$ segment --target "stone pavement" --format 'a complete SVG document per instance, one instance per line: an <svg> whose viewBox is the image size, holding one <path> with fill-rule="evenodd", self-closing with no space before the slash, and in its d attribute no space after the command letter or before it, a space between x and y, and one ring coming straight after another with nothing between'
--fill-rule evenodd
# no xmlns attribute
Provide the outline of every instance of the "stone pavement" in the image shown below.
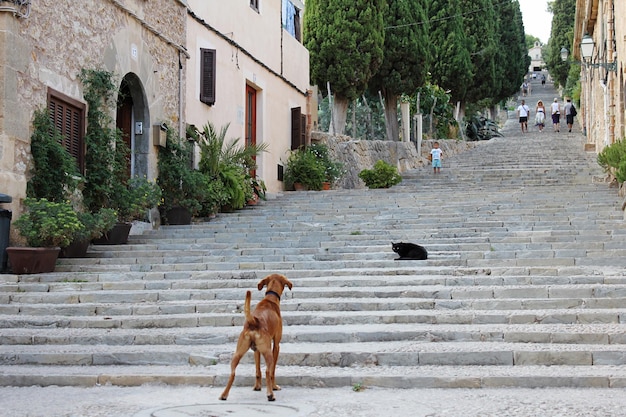
<svg viewBox="0 0 626 417"><path fill-rule="evenodd" d="M401 184L388 190L342 190L290 193L256 207L190 226L166 227L131 238L130 244L117 247L93 246L87 259L61 260L54 274L30 276L0 275L0 387L0 402L13 410L16 394L26 415L155 415L248 415L284 412L296 415L379 415L398 404L397 415L611 415L620 409L626 383L626 272L626 230L616 190L607 188L593 154L584 153L580 129L521 133L514 114L509 115L503 137L484 142L462 154L444 157L442 173L434 176L429 168L408 172ZM228 403L215 401L227 378L230 359L242 321L243 294L272 271L286 274L294 284L293 291L286 291L281 302L285 327L276 379L285 388L277 394L277 403L268 404L263 393L251 392L253 373L250 354L240 366ZM427 261L394 261L390 241L411 241L424 245L430 253ZM38 400L67 395L93 400L45 408ZM556 92L537 83L528 101L532 110L539 96L548 106Z"/></svg>

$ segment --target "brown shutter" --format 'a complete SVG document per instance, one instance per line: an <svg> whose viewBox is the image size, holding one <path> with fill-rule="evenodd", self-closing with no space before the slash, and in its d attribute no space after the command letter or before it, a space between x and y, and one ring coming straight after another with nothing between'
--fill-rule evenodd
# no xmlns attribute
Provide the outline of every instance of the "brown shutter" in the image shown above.
<svg viewBox="0 0 626 417"><path fill-rule="evenodd" d="M200 101L209 105L214 105L216 100L216 73L216 51L212 49L201 49L201 69L200 92Z"/></svg>
<svg viewBox="0 0 626 417"><path fill-rule="evenodd" d="M305 141L302 132L303 127L302 122L301 107L296 107L291 109L291 149L293 150L297 149L302 146L305 145Z"/></svg>
<svg viewBox="0 0 626 417"><path fill-rule="evenodd" d="M56 128L60 131L64 138L62 144L68 152L76 161L81 173L84 173L84 127L85 105L60 93L50 90L48 91L48 108L50 116Z"/></svg>

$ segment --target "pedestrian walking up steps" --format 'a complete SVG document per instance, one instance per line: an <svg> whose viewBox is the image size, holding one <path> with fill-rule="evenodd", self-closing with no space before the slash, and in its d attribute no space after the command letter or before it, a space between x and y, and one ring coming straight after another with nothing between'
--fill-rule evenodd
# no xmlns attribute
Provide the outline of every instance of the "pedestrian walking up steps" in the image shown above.
<svg viewBox="0 0 626 417"><path fill-rule="evenodd" d="M441 175L428 168L407 173L402 184L386 190L334 190L323 192L291 192L257 206L191 226L172 226L134 236L123 246L92 246L89 259L60 259L55 273L29 276L0 275L0 385L136 385L151 382L224 386L229 372L229 363L243 320L242 307L246 290L253 290L255 304L264 294L256 290L256 283L268 273L283 273L295 284L292 291L286 290L281 303L285 328L277 371L277 382L284 386L335 387L339 386L432 387L626 387L626 230L616 191L593 179L602 175L592 155L584 154L580 135L544 134L509 136L480 143L472 150L445 159ZM427 247L428 261L395 261L391 241L411 241ZM236 385L252 386L254 374L251 353L237 369Z"/></svg>

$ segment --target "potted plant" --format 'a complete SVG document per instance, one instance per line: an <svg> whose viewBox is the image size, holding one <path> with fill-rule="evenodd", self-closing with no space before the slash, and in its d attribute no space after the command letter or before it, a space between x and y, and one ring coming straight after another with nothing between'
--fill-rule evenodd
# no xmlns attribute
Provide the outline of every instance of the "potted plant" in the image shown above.
<svg viewBox="0 0 626 417"><path fill-rule="evenodd" d="M226 197L222 204L222 211L228 211L243 208L249 200L253 198L254 192L249 180L256 166L255 157L267 150L267 144L240 146L238 138L226 142L226 135L229 125L226 125L218 132L210 122L204 126L203 131L194 133L198 138L201 152L200 169L212 182L216 181L222 183L223 189L219 194Z"/></svg>
<svg viewBox="0 0 626 417"><path fill-rule="evenodd" d="M106 244L111 245L127 243L129 233L132 226L132 221L146 218L149 209L158 206L161 200L161 190L157 184L141 177L134 177L126 183L117 184L114 188L115 192L111 197L109 204L109 208L113 208L117 214L117 221L112 228L107 231L99 238L92 241L96 244Z"/></svg>
<svg viewBox="0 0 626 417"><path fill-rule="evenodd" d="M65 258L78 258L85 257L89 246L92 240L100 238L106 232L110 230L117 222L117 214L113 209L107 208L101 208L97 213L85 212L77 212L78 220L83 224L84 228L78 231L69 245L62 247L58 257Z"/></svg>
<svg viewBox="0 0 626 417"><path fill-rule="evenodd" d="M326 179L325 168L322 162L310 148L301 148L292 151L288 158L285 169L284 176L285 185L287 189L298 189L298 184L301 184L304 189L313 190L321 190Z"/></svg>
<svg viewBox="0 0 626 417"><path fill-rule="evenodd" d="M181 142L180 138L173 129L168 128L166 146L159 149L158 174L157 183L162 191L162 200L160 206L162 216L168 224L190 224L192 217L198 215L204 206L211 198L210 188L208 178L202 173L194 169L191 165L192 146L194 142L190 141Z"/></svg>
<svg viewBox="0 0 626 417"><path fill-rule="evenodd" d="M44 199L25 198L24 204L27 209L13 224L20 234L26 241L28 247L10 247L6 249L13 273L22 274L49 272L54 271L55 263L60 251L60 247L69 245L77 233L83 230L85 226L80 222L74 209L69 203L61 202L54 202Z"/></svg>
<svg viewBox="0 0 626 417"><path fill-rule="evenodd" d="M322 143L312 143L309 148L321 162L324 168L325 180L323 183L323 189L330 189L331 186L343 176L344 172L342 163L334 161L330 156L328 146Z"/></svg>
<svg viewBox="0 0 626 417"><path fill-rule="evenodd" d="M396 167L389 164L382 160L378 160L372 169L365 169L360 172L358 176L365 182L366 186L371 189L380 188L388 188L401 182L402 178L398 172Z"/></svg>

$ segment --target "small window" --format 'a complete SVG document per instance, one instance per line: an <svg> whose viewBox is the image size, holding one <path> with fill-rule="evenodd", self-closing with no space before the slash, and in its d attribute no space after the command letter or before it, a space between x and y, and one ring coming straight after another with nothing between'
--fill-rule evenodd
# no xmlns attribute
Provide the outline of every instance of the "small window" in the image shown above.
<svg viewBox="0 0 626 417"><path fill-rule="evenodd" d="M254 10L258 12L259 12L259 1L261 0L250 0L250 7Z"/></svg>
<svg viewBox="0 0 626 417"><path fill-rule="evenodd" d="M81 173L84 173L85 146L84 141L84 137L86 105L61 93L48 88L48 108L50 117L58 130L60 131L64 138L62 144L68 152L74 158Z"/></svg>
<svg viewBox="0 0 626 417"><path fill-rule="evenodd" d="M209 105L214 105L216 100L216 51L213 49L201 49L201 68L200 91L200 101Z"/></svg>

